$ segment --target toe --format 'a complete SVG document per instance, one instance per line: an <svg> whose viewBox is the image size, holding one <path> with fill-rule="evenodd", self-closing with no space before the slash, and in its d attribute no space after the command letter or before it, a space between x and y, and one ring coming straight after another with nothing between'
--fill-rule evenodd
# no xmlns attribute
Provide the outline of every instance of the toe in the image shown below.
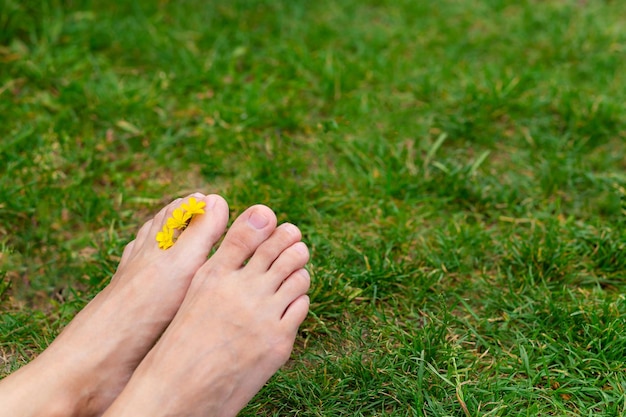
<svg viewBox="0 0 626 417"><path fill-rule="evenodd" d="M249 208L237 218L227 233L217 252L213 255L209 261L212 267L218 266L230 269L239 269L243 264L272 233L275 230L277 221L274 213L268 207L261 205L257 205Z"/></svg>
<svg viewBox="0 0 626 417"><path fill-rule="evenodd" d="M280 300L279 304L286 306L290 305L295 300L301 296L306 294L310 286L310 276L307 270L302 268L292 273L287 279L286 278L278 290L276 295ZM286 310L282 309L281 315Z"/></svg>
<svg viewBox="0 0 626 417"><path fill-rule="evenodd" d="M154 221L155 220L151 219L142 226L138 232L135 241L135 247L137 248L141 248L144 244L146 241L148 235L149 235L153 225Z"/></svg>
<svg viewBox="0 0 626 417"><path fill-rule="evenodd" d="M273 288L277 289L280 284L295 271L303 268L309 259L309 252L307 246L302 242L297 242L284 250L271 266L269 272L270 278L274 284Z"/></svg>
<svg viewBox="0 0 626 417"><path fill-rule="evenodd" d="M183 231L172 248L173 252L184 252L186 257L201 257L204 262L210 250L216 242L220 239L224 232L228 221L229 211L227 202L221 196L215 195L210 195L205 197L200 198L199 201L204 201L205 205L203 209L205 213L194 216L188 227Z"/></svg>
<svg viewBox="0 0 626 417"><path fill-rule="evenodd" d="M297 242L301 239L301 232L294 224L285 223L277 227L269 238L259 246L246 266L246 267L257 273L262 273L266 272L281 254L288 248ZM296 269L288 270L286 275Z"/></svg>
<svg viewBox="0 0 626 417"><path fill-rule="evenodd" d="M285 331L290 333L295 338L298 329L301 323L303 322L307 315L309 310L310 300L307 295L301 295L290 304L286 310L281 320L281 324L285 327Z"/></svg>
<svg viewBox="0 0 626 417"><path fill-rule="evenodd" d="M118 269L123 268L124 268L124 266L132 256L136 242L136 240L133 240L126 245L123 251L118 267Z"/></svg>
<svg viewBox="0 0 626 417"><path fill-rule="evenodd" d="M150 243L150 244L155 243L154 245L156 248L156 241L154 240L156 236L163 228L166 223L166 219L170 217L172 213L181 203L183 199L182 198L178 198L166 206L161 209L153 219L150 227L146 236L145 242ZM151 238L146 238L149 236Z"/></svg>

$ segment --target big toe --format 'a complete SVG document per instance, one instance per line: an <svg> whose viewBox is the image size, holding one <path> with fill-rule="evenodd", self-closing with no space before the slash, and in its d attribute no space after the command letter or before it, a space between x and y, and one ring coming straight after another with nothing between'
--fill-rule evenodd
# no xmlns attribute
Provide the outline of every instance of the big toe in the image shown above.
<svg viewBox="0 0 626 417"><path fill-rule="evenodd" d="M218 263L223 267L230 269L238 269L254 254L257 249L272 233L276 228L277 220L275 215L272 210L265 206L261 205L256 205L249 208L237 218L227 233L215 255L208 261L214 263Z"/></svg>
<svg viewBox="0 0 626 417"><path fill-rule="evenodd" d="M224 233L228 221L229 211L227 202L221 196L212 194L207 196L197 198L197 202L204 202L203 213L195 215L186 229L180 235L172 248L168 249L172 251L175 255L179 253L186 259L194 259L198 261L198 266L205 262L210 250L221 237ZM186 198L182 203L189 202Z"/></svg>

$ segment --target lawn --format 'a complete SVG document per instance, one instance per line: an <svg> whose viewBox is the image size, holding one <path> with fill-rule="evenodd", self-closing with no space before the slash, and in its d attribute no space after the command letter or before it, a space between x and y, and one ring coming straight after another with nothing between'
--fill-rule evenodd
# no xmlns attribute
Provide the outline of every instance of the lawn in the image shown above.
<svg viewBox="0 0 626 417"><path fill-rule="evenodd" d="M241 415L358 416L618 416L626 412L626 3L606 0L395 0L282 0L178 1L0 0L0 377L25 364L47 346L74 314L109 281L124 247L142 223L171 199L198 190L224 195L234 216L256 202L273 207L280 220L298 224L311 251L311 313L303 324L291 360L253 400Z"/></svg>

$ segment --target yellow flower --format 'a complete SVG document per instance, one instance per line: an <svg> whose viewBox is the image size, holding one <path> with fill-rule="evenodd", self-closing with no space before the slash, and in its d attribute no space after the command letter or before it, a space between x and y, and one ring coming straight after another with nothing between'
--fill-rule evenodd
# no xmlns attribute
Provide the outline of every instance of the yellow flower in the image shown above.
<svg viewBox="0 0 626 417"><path fill-rule="evenodd" d="M197 214L204 214L204 210L203 209L205 206L205 202L203 201L198 202L194 197L190 197L188 203L186 203L182 204L182 209L186 211L190 218Z"/></svg>
<svg viewBox="0 0 626 417"><path fill-rule="evenodd" d="M173 234L174 230L170 228L165 224L162 231L157 233L156 239L159 244L159 249L167 249L174 245Z"/></svg>
<svg viewBox="0 0 626 417"><path fill-rule="evenodd" d="M168 218L164 226L162 231L157 233L156 239L159 244L159 248L163 249L167 249L174 245L175 241L175 231L178 230L182 231L187 227L194 215L200 214L204 214L203 206L204 207L206 203L202 201L198 202L194 197L190 197L188 203L182 204L182 206L174 210L171 217Z"/></svg>
<svg viewBox="0 0 626 417"><path fill-rule="evenodd" d="M171 217L167 219L167 227L171 229L184 229L187 225L190 218L184 210L180 208L176 208L173 212Z"/></svg>

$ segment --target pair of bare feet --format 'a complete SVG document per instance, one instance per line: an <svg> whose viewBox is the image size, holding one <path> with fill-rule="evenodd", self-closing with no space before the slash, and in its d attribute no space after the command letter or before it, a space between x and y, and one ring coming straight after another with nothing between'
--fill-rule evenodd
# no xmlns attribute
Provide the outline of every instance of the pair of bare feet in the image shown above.
<svg viewBox="0 0 626 417"><path fill-rule="evenodd" d="M217 251L207 260L208 253L225 232L229 214L227 203L217 195L193 194L197 200L205 202L204 214L196 216L169 250L159 249L155 237L173 211L189 198L176 200L163 209L140 229L135 240L125 248L119 267L109 285L86 306L47 349L33 361L0 382L0 417L55 416L232 416L237 414L289 357L299 326L307 314L309 306L308 291L310 278L304 267L310 256L297 227L288 223L278 226L274 213L266 206L253 206L238 217L226 234Z"/></svg>

